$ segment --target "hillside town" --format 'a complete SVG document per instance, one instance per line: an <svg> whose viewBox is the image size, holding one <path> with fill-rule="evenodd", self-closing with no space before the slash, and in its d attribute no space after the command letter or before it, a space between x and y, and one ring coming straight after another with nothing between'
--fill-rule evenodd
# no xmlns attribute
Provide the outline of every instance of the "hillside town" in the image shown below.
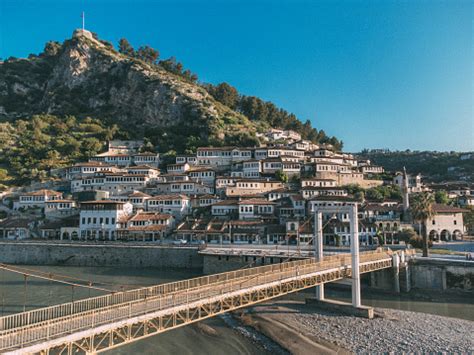
<svg viewBox="0 0 474 355"><path fill-rule="evenodd" d="M426 233L432 242L459 240L470 233L463 221L464 208L474 206L474 189L467 185L425 185L420 175L413 176L406 172L386 172L383 167L374 165L369 161L357 160L352 154L337 152L329 145L317 145L301 138L300 134L290 130L272 129L258 137L265 143L257 147L201 147L193 154L177 154L173 162L165 165L159 153L144 150L144 141L108 141L106 151L69 167L50 172L54 180L11 191L2 197L2 210L5 218L0 221L0 238L19 240L31 238L38 239L118 241L133 241L180 244L262 244L308 245L312 243L315 205L341 206L358 203L359 233L360 243L367 246L408 242L402 238L410 230L419 234ZM433 215L426 220L416 220L411 216L409 203L411 194L440 190L447 191L448 197L457 204L433 204ZM324 216L323 240L327 246L350 246L349 217L344 212ZM366 191L389 188L393 195L372 201Z"/></svg>

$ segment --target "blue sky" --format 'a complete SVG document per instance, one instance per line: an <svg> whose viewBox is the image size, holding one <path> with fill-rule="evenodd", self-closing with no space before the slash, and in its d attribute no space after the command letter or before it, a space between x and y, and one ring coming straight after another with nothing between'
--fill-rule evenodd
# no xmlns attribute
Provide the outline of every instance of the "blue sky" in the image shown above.
<svg viewBox="0 0 474 355"><path fill-rule="evenodd" d="M229 0L189 1L114 0L46 1L0 0L0 57L22 57L42 51L45 42L49 40L61 41L71 36L73 29L81 26L81 10L86 11L86 28L98 33L100 38L116 43L123 36L135 46L147 44L158 49L162 58L174 56L199 76L201 81L215 83L227 81L245 95L254 95L273 102L298 116L302 120L310 119L316 127L343 140L347 151L357 151L363 148L379 148L423 150L474 150L474 90L473 67L474 63L473 34L474 2L470 1L315 1L235 1Z"/></svg>

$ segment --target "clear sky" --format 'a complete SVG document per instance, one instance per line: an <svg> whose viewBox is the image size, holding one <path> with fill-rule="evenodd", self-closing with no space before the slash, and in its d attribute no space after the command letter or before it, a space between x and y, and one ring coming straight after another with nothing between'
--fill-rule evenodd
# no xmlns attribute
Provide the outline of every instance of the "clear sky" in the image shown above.
<svg viewBox="0 0 474 355"><path fill-rule="evenodd" d="M273 102L298 116L302 120L310 119L316 127L343 140L347 151L357 151L363 148L379 148L423 150L474 150L474 87L473 70L474 60L473 37L474 1L354 1L254 1L210 0L206 1L98 0L52 0L46 1L0 0L0 57L22 57L42 51L45 42L49 40L61 41L71 36L73 29L81 26L81 10L86 11L86 28L99 34L100 38L116 43L123 36L135 46L147 44L158 49L162 58L174 56L199 76L201 81L215 83L226 81L245 94L254 95Z"/></svg>

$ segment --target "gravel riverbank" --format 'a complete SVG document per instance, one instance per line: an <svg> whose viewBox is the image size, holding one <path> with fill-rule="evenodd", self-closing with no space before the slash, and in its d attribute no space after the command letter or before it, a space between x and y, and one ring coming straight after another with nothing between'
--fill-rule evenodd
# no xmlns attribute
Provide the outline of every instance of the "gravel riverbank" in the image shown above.
<svg viewBox="0 0 474 355"><path fill-rule="evenodd" d="M316 311L310 307L300 302L281 302L274 305L263 305L254 307L248 316L252 317L257 329L264 332L271 331L272 327L287 327L307 339L309 343L313 342L326 347L328 353L343 353L348 352L362 354L389 353L474 353L474 322L465 320L421 313L380 308L376 308L376 317L372 320L351 316L342 315L331 311ZM271 338L293 353L308 354L322 351L303 347L298 352L288 348L290 344L284 339Z"/></svg>

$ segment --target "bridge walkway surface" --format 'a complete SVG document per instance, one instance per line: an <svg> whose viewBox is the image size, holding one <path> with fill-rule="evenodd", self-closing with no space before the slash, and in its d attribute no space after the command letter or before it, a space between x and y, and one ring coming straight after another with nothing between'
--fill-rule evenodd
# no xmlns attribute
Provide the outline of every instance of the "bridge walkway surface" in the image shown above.
<svg viewBox="0 0 474 355"><path fill-rule="evenodd" d="M244 269L111 294L5 316L0 318L0 352L14 354L57 354L96 353L108 350L172 329L287 294L345 278L351 278L351 254L341 254L327 257L318 263L315 258ZM392 267L392 251L378 250L360 253L360 274Z"/></svg>

